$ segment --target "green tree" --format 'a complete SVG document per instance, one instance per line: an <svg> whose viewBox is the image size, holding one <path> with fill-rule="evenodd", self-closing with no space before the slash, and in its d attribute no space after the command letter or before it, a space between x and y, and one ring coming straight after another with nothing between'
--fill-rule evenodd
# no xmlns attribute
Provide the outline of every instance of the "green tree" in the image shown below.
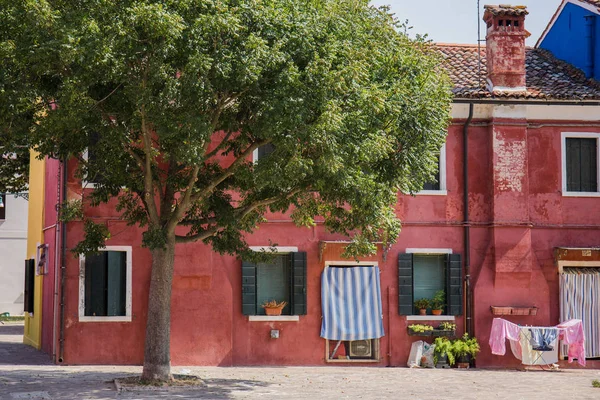
<svg viewBox="0 0 600 400"><path fill-rule="evenodd" d="M435 167L436 154L444 142L451 97L449 86L429 45L419 38L411 41L387 9L370 7L367 0L20 0L2 0L3 46L9 49L22 89L17 97L33 117L27 131L31 145L43 155L79 158L79 176L103 175L101 182L84 202L84 210L118 196L118 209L126 221L144 228L143 243L153 255L143 378L170 379L170 313L175 245L201 240L220 253L247 255L245 236L261 222L266 211L288 211L299 226L312 226L316 216L324 216L327 229L353 237L348 256L375 252L374 242L393 243L401 228L394 210L398 192L412 193L420 189ZM86 237L75 250L82 253L96 250L110 233L86 220ZM253 164L252 152L264 145L272 145L275 151ZM81 156L96 135L95 162L89 162Z"/></svg>

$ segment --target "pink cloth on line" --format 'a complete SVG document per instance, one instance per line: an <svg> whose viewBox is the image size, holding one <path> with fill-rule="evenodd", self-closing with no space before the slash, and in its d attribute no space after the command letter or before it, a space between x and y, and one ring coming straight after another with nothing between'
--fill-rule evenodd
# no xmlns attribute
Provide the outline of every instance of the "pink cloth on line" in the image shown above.
<svg viewBox="0 0 600 400"><path fill-rule="evenodd" d="M564 343L568 345L568 361L572 362L575 357L578 363L583 366L586 366L585 351L585 338L582 320L577 319L571 319L558 325L557 328L561 329L560 336Z"/></svg>
<svg viewBox="0 0 600 400"><path fill-rule="evenodd" d="M506 352L506 345L505 343L506 339L516 342L517 350L520 354L521 350L519 340L520 327L512 322L499 318L494 318L490 335L489 344L494 355L504 355Z"/></svg>

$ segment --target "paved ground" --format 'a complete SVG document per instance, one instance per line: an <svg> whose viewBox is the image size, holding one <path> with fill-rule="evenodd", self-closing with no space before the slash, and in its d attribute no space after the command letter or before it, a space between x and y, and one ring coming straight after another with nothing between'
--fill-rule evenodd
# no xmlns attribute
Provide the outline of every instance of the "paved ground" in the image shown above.
<svg viewBox="0 0 600 400"><path fill-rule="evenodd" d="M23 325L0 325L0 399L160 399L364 399L368 400L383 399L526 399L600 399L600 389L592 388L591 379L600 379L600 370L571 370L556 372L533 372L486 370L425 370L403 368L283 367L256 368L178 367L173 368L174 373L184 372L199 375L206 383L206 387L192 391L167 392L163 391L117 394L112 380L116 377L135 375L141 372L140 367L104 366L59 367L50 363L47 356L21 344Z"/></svg>

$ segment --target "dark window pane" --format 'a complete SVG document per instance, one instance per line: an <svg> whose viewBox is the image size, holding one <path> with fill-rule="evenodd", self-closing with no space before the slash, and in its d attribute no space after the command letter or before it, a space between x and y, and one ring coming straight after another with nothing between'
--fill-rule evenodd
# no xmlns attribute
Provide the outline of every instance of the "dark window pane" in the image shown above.
<svg viewBox="0 0 600 400"><path fill-rule="evenodd" d="M414 299L417 300L423 298L432 299L436 293L441 290L445 290L446 283L445 270L445 255L419 255L415 254L413 259Z"/></svg>
<svg viewBox="0 0 600 400"><path fill-rule="evenodd" d="M99 149L99 134L96 132L92 132L89 137L88 156L88 175L86 178L87 182L92 183L100 183L104 180L101 171L103 167L98 155Z"/></svg>
<svg viewBox="0 0 600 400"><path fill-rule="evenodd" d="M284 301L289 302L283 310L282 314L286 315L290 314L290 266L289 255L277 255L274 260L268 263L259 263L257 266L257 310L259 315L265 315L265 310L260 306L267 301L275 300L279 302Z"/></svg>
<svg viewBox="0 0 600 400"><path fill-rule="evenodd" d="M437 163L437 169L435 175L435 181L433 182L426 182L423 187L423 190L440 190L440 158L438 154Z"/></svg>
<svg viewBox="0 0 600 400"><path fill-rule="evenodd" d="M259 160L264 157L265 157L271 153L275 150L275 146L272 144L270 143L259 147L258 150L258 160Z"/></svg>
<svg viewBox="0 0 600 400"><path fill-rule="evenodd" d="M126 316L126 252L114 251L103 251L96 255L87 255L85 261L85 316Z"/></svg>
<svg viewBox="0 0 600 400"><path fill-rule="evenodd" d="M107 255L106 252L100 252L99 254L86 256L85 263L85 316L107 316L106 303L107 298L106 293L106 278L107 273L106 262Z"/></svg>
<svg viewBox="0 0 600 400"><path fill-rule="evenodd" d="M598 190L597 181L597 140L593 138L566 138L566 169L567 191L584 192L595 192Z"/></svg>
<svg viewBox="0 0 600 400"><path fill-rule="evenodd" d="M126 301L126 252L108 251L107 278L107 316L122 316L126 315L126 309L125 305Z"/></svg>

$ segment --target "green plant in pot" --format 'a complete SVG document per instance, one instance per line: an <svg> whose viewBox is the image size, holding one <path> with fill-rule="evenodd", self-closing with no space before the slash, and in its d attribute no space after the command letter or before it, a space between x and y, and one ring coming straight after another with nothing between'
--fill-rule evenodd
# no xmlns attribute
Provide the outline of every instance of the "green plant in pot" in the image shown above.
<svg viewBox="0 0 600 400"><path fill-rule="evenodd" d="M468 368L471 359L475 359L477 354L480 350L480 346L476 338L472 337L465 333L462 338L455 340L453 344L453 352L456 358L459 367Z"/></svg>
<svg viewBox="0 0 600 400"><path fill-rule="evenodd" d="M411 334L421 336L429 336L433 330L433 326L429 325L421 324L413 324L408 326L409 330L409 334Z"/></svg>
<svg viewBox="0 0 600 400"><path fill-rule="evenodd" d="M454 348L452 341L445 337L439 337L434 340L435 347L434 352L434 362L437 368L443 367L445 364L452 365L455 363Z"/></svg>
<svg viewBox="0 0 600 400"><path fill-rule="evenodd" d="M445 303L446 298L445 291L441 290L437 291L435 295L431 300L430 305L431 303L432 314L435 315L440 315L442 314Z"/></svg>
<svg viewBox="0 0 600 400"><path fill-rule="evenodd" d="M414 306L419 310L419 314L422 315L427 315L427 308L429 307L430 303L429 299L425 298L424 298L419 299L414 301Z"/></svg>

